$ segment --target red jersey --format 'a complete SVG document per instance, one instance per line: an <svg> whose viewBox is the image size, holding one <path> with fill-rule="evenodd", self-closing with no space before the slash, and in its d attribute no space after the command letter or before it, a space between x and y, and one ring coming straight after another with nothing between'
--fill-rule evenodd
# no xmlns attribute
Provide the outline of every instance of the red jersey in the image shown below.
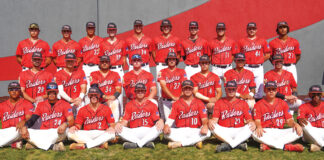
<svg viewBox="0 0 324 160"><path fill-rule="evenodd" d="M209 50L210 48L209 56L211 56L211 64L222 65L226 65L231 64L233 60L232 56L237 53L238 53L237 45L232 39L226 38L224 42L221 42L215 38L209 42Z"/></svg>
<svg viewBox="0 0 324 160"><path fill-rule="evenodd" d="M50 47L48 43L40 39L34 44L32 42L28 37L27 39L20 41L17 47L16 51L16 55L22 56L21 66L31 68L33 67L32 60L32 56L34 52L38 52L42 53L43 60L41 66L41 67L45 67L45 57L50 56Z"/></svg>
<svg viewBox="0 0 324 160"><path fill-rule="evenodd" d="M241 94L249 94L250 90L251 89L256 87L256 83L254 81L254 76L253 72L250 71L246 69L244 69L240 72L239 72L234 69L233 69L226 71L224 75L225 81L225 83L232 80L236 81L237 85L237 92Z"/></svg>
<svg viewBox="0 0 324 160"><path fill-rule="evenodd" d="M79 40L79 43L81 47L81 54L83 58L83 62L86 64L92 63L95 64L99 64L99 45L103 40L102 38L98 36L94 36L92 40L90 40L87 36Z"/></svg>
<svg viewBox="0 0 324 160"><path fill-rule="evenodd" d="M161 35L155 38L154 39L155 55L155 61L159 63L165 63L165 59L166 59L169 52L175 52L177 55L179 51L180 53L181 51L181 46L179 38L172 35L171 35L167 38L166 38Z"/></svg>
<svg viewBox="0 0 324 160"><path fill-rule="evenodd" d="M264 55L270 53L270 48L266 40L261 38L257 38L259 37L256 38L252 40L248 38L244 38L239 41L239 44L240 52L244 53L246 57L246 64L263 64L264 62Z"/></svg>
<svg viewBox="0 0 324 160"><path fill-rule="evenodd" d="M126 48L129 60L135 54L140 54L142 58L143 63L148 63L150 59L150 52L152 52L154 48L154 44L152 40L152 39L144 35L139 41L135 36L132 36L126 39Z"/></svg>
<svg viewBox="0 0 324 160"><path fill-rule="evenodd" d="M186 58L184 62L187 65L195 65L199 63L199 58L203 55L205 54L210 55L207 41L206 40L202 38L199 38L194 42L188 39L182 41L181 44L182 49L183 49L181 53L182 56L186 56Z"/></svg>
<svg viewBox="0 0 324 160"><path fill-rule="evenodd" d="M20 86L25 88L26 93L33 99L37 97L42 96L46 94L46 85L51 82L53 81L53 75L50 73L46 71L42 70L36 73L34 73L30 70L26 70L26 71L21 72L19 76L19 80Z"/></svg>
<svg viewBox="0 0 324 160"><path fill-rule="evenodd" d="M73 53L74 54L78 57L82 57L81 51L81 47L76 41L72 40L66 43L62 40L60 40L54 43L52 48L52 52L51 56L54 58L56 58L56 66L59 67L65 67L65 55L69 53Z"/></svg>
<svg viewBox="0 0 324 160"><path fill-rule="evenodd" d="M110 58L110 65L114 66L117 65L122 65L124 64L123 57L126 55L125 42L122 40L117 39L113 44L110 44L107 40L107 38L100 43L100 56L105 55L109 56Z"/></svg>
<svg viewBox="0 0 324 160"><path fill-rule="evenodd" d="M203 75L199 72L195 74L189 79L194 83L194 87L198 87L198 92L206 96L211 98L216 96L216 90L217 88L221 88L221 81L219 77L215 74L211 72L209 72L207 76L205 76Z"/></svg>
<svg viewBox="0 0 324 160"><path fill-rule="evenodd" d="M202 124L202 120L203 118L207 118L207 114L205 106L203 102L196 98L193 99L190 105L187 104L183 99L184 98L180 98L180 99L172 104L172 107L171 112L169 116L169 118L175 120L176 127L178 128L185 127L196 128L200 128Z"/></svg>
<svg viewBox="0 0 324 160"><path fill-rule="evenodd" d="M135 85L138 83L143 83L146 87L146 92L145 97L149 96L150 92L150 88L154 86L156 87L156 83L152 74L151 73L144 70L143 70L138 74L139 75L135 74L134 70L131 70L124 75L123 80L124 81L123 84L124 90L125 88L126 97L130 99L134 99L135 98L135 94L134 89L135 91Z"/></svg>
<svg viewBox="0 0 324 160"><path fill-rule="evenodd" d="M27 115L32 115L32 112L34 108L32 104L28 101L22 98L14 105L8 100L4 101L5 102L0 103L0 117L2 124L2 129L8 128L11 127L16 127L17 123L21 121L22 120L26 120L25 117Z"/></svg>
<svg viewBox="0 0 324 160"><path fill-rule="evenodd" d="M40 116L42 123L40 129L44 129L57 128L63 123L67 121L67 117L72 116L73 116L72 109L71 105L67 102L63 100L59 100L55 103L53 107L51 105L48 101L47 99L46 101L40 102L37 106L35 111L34 114Z"/></svg>
<svg viewBox="0 0 324 160"><path fill-rule="evenodd" d="M237 99L233 102L228 101L226 98L221 98L223 99L218 100L215 104L213 115L213 118L218 118L218 124L224 127L232 127L236 128L245 126L244 121L246 121L252 119L248 104L244 100L238 99Z"/></svg>
<svg viewBox="0 0 324 160"><path fill-rule="evenodd" d="M83 130L105 130L109 128L109 124L115 123L115 121L111 110L110 107L107 106L101 103L95 112L91 107L90 104L88 104L80 109L76 117L75 123L80 125L83 126Z"/></svg>
<svg viewBox="0 0 324 160"><path fill-rule="evenodd" d="M68 73L63 69L62 69L55 74L54 78L57 85L63 85L65 93L71 97L73 99L79 97L79 95L81 92L81 85L83 84L87 84L86 76L85 75L84 71L80 69L73 71L71 75Z"/></svg>
<svg viewBox="0 0 324 160"><path fill-rule="evenodd" d="M113 95L116 91L116 87L119 86L121 87L122 86L121 81L121 79L118 73L113 71L109 71L109 73L105 76L104 77L100 71L95 71L91 73L90 76L91 85L94 84L98 84L98 85L100 89L105 95L109 96Z"/></svg>
<svg viewBox="0 0 324 160"><path fill-rule="evenodd" d="M257 120L257 119L261 120L261 124L263 128L281 128L281 130L284 126L285 120L292 118L292 116L289 112L289 108L288 103L278 98L275 98L274 104L273 105L269 104L266 100L262 99L257 102L254 107L254 119Z"/></svg>
<svg viewBox="0 0 324 160"><path fill-rule="evenodd" d="M181 86L182 82L188 79L185 71L186 70L177 68L173 71L172 71L168 68L164 68L166 69L162 69L158 75L158 82L160 82L160 80L164 80L166 83L166 85L169 90L174 96L179 97L181 96L181 91L182 93ZM162 89L161 88L163 98L171 99L171 97L167 96L167 94L162 91Z"/></svg>
<svg viewBox="0 0 324 160"><path fill-rule="evenodd" d="M301 54L301 51L299 43L296 39L289 37L288 38L285 43L284 42L278 38L273 39L269 44L271 49L271 55L277 54L281 54L284 58L284 63L287 64L296 63L296 55Z"/></svg>
<svg viewBox="0 0 324 160"><path fill-rule="evenodd" d="M310 122L313 127L324 128L324 102L321 102L321 104L319 106L315 107L309 102L308 103L302 104L299 108L298 115L297 119L304 118L309 122Z"/></svg>
<svg viewBox="0 0 324 160"><path fill-rule="evenodd" d="M296 82L291 72L284 70L283 69L281 74L279 74L273 70L269 70L264 76L264 79L265 83L269 81L275 81L277 84L277 91L282 94L285 95L291 95L292 93L292 88L296 88L298 87Z"/></svg>
<svg viewBox="0 0 324 160"><path fill-rule="evenodd" d="M149 100L148 100L141 104L134 100L133 100L126 104L125 109L125 113L123 119L129 121L129 124L130 128L145 127L152 127L156 124L154 123L160 119L159 114L158 107L153 103Z"/></svg>

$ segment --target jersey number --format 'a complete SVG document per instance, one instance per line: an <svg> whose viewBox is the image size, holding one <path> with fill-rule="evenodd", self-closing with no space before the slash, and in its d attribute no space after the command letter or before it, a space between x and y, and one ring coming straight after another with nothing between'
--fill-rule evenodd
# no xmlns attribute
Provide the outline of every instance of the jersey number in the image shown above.
<svg viewBox="0 0 324 160"><path fill-rule="evenodd" d="M192 125L197 125L198 121L197 118L192 118Z"/></svg>
<svg viewBox="0 0 324 160"><path fill-rule="evenodd" d="M276 119L277 126L282 126L284 120L282 119Z"/></svg>
<svg viewBox="0 0 324 160"><path fill-rule="evenodd" d="M111 87L107 86L106 85L105 92L106 93L111 92Z"/></svg>
<svg viewBox="0 0 324 160"><path fill-rule="evenodd" d="M98 122L98 129L101 129L101 122Z"/></svg>
<svg viewBox="0 0 324 160"><path fill-rule="evenodd" d="M174 89L178 89L180 86L180 82L176 82L175 84L174 82Z"/></svg>
<svg viewBox="0 0 324 160"><path fill-rule="evenodd" d="M258 56L256 57L260 56L260 51L256 51L255 54L255 56Z"/></svg>
<svg viewBox="0 0 324 160"><path fill-rule="evenodd" d="M54 126L58 126L61 125L61 120L59 120L55 119L54 122Z"/></svg>
<svg viewBox="0 0 324 160"><path fill-rule="evenodd" d="M148 124L148 123L147 119L142 119L143 121L143 126L149 125Z"/></svg>
<svg viewBox="0 0 324 160"><path fill-rule="evenodd" d="M40 86L39 86L37 90L37 94L45 92L44 91L44 87Z"/></svg>
<svg viewBox="0 0 324 160"><path fill-rule="evenodd" d="M240 118L235 118L235 123L234 124L236 125L240 123Z"/></svg>

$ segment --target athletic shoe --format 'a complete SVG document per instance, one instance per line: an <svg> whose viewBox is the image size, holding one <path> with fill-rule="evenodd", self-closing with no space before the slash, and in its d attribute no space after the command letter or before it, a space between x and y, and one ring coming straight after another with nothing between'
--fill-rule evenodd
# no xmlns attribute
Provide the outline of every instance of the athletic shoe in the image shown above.
<svg viewBox="0 0 324 160"><path fill-rule="evenodd" d="M221 143L221 145L218 145L216 148L216 153L224 152L228 151L232 151L230 150L232 149L230 145L226 143Z"/></svg>
<svg viewBox="0 0 324 160"><path fill-rule="evenodd" d="M196 148L198 149L202 149L203 148L203 144L201 140L200 142L196 143Z"/></svg>
<svg viewBox="0 0 324 160"><path fill-rule="evenodd" d="M101 150L102 149L106 149L107 151L108 147L108 142L106 142L100 145Z"/></svg>
<svg viewBox="0 0 324 160"><path fill-rule="evenodd" d="M35 149L34 145L30 144L32 143L27 142L25 146L25 148L26 150Z"/></svg>
<svg viewBox="0 0 324 160"><path fill-rule="evenodd" d="M22 141L19 141L15 142L11 144L11 148L18 149L20 149L18 150L22 149L23 146Z"/></svg>
<svg viewBox="0 0 324 160"><path fill-rule="evenodd" d="M181 142L169 142L168 145L168 149L172 149L182 147L182 146Z"/></svg>
<svg viewBox="0 0 324 160"><path fill-rule="evenodd" d="M241 149L243 151L247 151L248 150L248 146L247 143L242 143L240 144L236 147L234 148Z"/></svg>
<svg viewBox="0 0 324 160"><path fill-rule="evenodd" d="M303 152L304 148L303 145L299 144L287 144L284 146L284 150L287 151L288 151Z"/></svg>
<svg viewBox="0 0 324 160"><path fill-rule="evenodd" d="M54 144L53 149L53 151L65 151L66 149L63 143L64 142L61 142Z"/></svg>
<svg viewBox="0 0 324 160"><path fill-rule="evenodd" d="M268 150L270 150L270 147L267 145L262 143L261 145L260 143L260 151L262 152Z"/></svg>
<svg viewBox="0 0 324 160"><path fill-rule="evenodd" d="M69 147L70 150L81 150L85 149L85 144L83 143L72 143Z"/></svg>
<svg viewBox="0 0 324 160"><path fill-rule="evenodd" d="M144 147L145 147L153 149L155 148L155 146L153 142L149 142L145 144Z"/></svg>
<svg viewBox="0 0 324 160"><path fill-rule="evenodd" d="M123 145L124 149L131 149L138 148L138 145L136 143L128 142L124 142Z"/></svg>
<svg viewBox="0 0 324 160"><path fill-rule="evenodd" d="M311 144L310 147L310 151L312 152L321 151L321 147L315 144Z"/></svg>

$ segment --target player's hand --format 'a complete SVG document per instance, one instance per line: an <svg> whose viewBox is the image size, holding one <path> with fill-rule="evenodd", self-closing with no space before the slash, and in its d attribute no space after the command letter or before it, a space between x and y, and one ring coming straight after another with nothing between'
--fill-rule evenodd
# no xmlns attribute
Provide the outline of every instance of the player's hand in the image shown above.
<svg viewBox="0 0 324 160"><path fill-rule="evenodd" d="M257 127L255 131L255 134L258 136L256 137L260 137L259 138L263 136L263 133L266 133L262 127Z"/></svg>
<svg viewBox="0 0 324 160"><path fill-rule="evenodd" d="M170 129L169 125L164 125L164 126L163 130L164 134L170 134L171 133L171 129Z"/></svg>
<svg viewBox="0 0 324 160"><path fill-rule="evenodd" d="M20 132L21 137L26 140L30 139L29 138L29 133L26 126L22 127L22 128Z"/></svg>
<svg viewBox="0 0 324 160"><path fill-rule="evenodd" d="M73 134L77 131L80 130L75 126L73 126L69 128L69 132Z"/></svg>
<svg viewBox="0 0 324 160"><path fill-rule="evenodd" d="M298 118L298 122L301 127L305 127L308 123L306 119L304 118L300 118L299 120Z"/></svg>
<svg viewBox="0 0 324 160"><path fill-rule="evenodd" d="M217 99L214 97L210 98L209 99L209 103L216 103Z"/></svg>
<svg viewBox="0 0 324 160"><path fill-rule="evenodd" d="M210 119L208 122L208 126L211 131L215 129L215 125L216 121L214 119Z"/></svg>
<svg viewBox="0 0 324 160"><path fill-rule="evenodd" d="M297 97L293 95L288 95L290 96L285 96L285 98L290 104L294 104L296 102L298 98Z"/></svg>
<svg viewBox="0 0 324 160"><path fill-rule="evenodd" d="M20 132L21 130L25 125L25 121L24 120L19 122L18 122L16 126L16 131Z"/></svg>
<svg viewBox="0 0 324 160"><path fill-rule="evenodd" d="M113 101L116 100L116 97L112 95L110 96L105 96L107 100Z"/></svg>
<svg viewBox="0 0 324 160"><path fill-rule="evenodd" d="M68 127L66 123L61 124L58 128L58 134L62 134L66 131L67 127Z"/></svg>
<svg viewBox="0 0 324 160"><path fill-rule="evenodd" d="M161 119L157 121L155 125L157 130L160 131L162 131L164 127L164 123L162 119Z"/></svg>
<svg viewBox="0 0 324 160"><path fill-rule="evenodd" d="M115 127L115 129L117 133L121 133L123 128L122 124L118 123L117 123Z"/></svg>
<svg viewBox="0 0 324 160"><path fill-rule="evenodd" d="M73 105L74 105L78 107L81 105L82 101L82 99L78 97L74 99Z"/></svg>
<svg viewBox="0 0 324 160"><path fill-rule="evenodd" d="M110 127L106 129L106 133L107 132L110 134L115 134L115 129L112 127Z"/></svg>
<svg viewBox="0 0 324 160"><path fill-rule="evenodd" d="M256 127L255 123L254 122L250 122L248 123L249 127L249 128L252 132L255 131Z"/></svg>
<svg viewBox="0 0 324 160"><path fill-rule="evenodd" d="M208 127L209 126L206 125L202 126L202 127L200 131L201 136L202 135L206 135L208 132Z"/></svg>
<svg viewBox="0 0 324 160"><path fill-rule="evenodd" d="M296 123L295 124L293 128L296 132L298 136L302 136L303 132L303 131L301 127L301 126Z"/></svg>
<svg viewBox="0 0 324 160"><path fill-rule="evenodd" d="M35 103L38 103L44 101L44 100L43 96L39 96L35 98Z"/></svg>

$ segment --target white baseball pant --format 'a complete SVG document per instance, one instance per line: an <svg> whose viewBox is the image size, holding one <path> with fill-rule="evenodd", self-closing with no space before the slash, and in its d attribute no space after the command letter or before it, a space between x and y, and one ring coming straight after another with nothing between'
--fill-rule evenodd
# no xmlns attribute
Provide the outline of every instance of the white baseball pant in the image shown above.
<svg viewBox="0 0 324 160"><path fill-rule="evenodd" d="M106 142L115 138L115 134L108 133L107 131L99 130L79 130L74 133L72 133L68 132L68 139L76 141L78 143L82 143L86 144L87 148L91 148L99 146Z"/></svg>
<svg viewBox="0 0 324 160"><path fill-rule="evenodd" d="M201 71L201 68L199 64L197 67L193 67L189 65L186 65L185 70L186 74L188 79L192 78L190 77L197 73Z"/></svg>
<svg viewBox="0 0 324 160"><path fill-rule="evenodd" d="M111 110L115 120L115 122L118 122L121 116L122 116L121 111L122 113L122 109L120 104L117 98L116 100L112 101L108 104Z"/></svg>
<svg viewBox="0 0 324 160"><path fill-rule="evenodd" d="M259 65L261 66L255 68L251 67L250 67L247 65L245 65L244 68L251 71L252 73L253 71L254 76L254 80L256 84L255 92L255 96L254 97L258 99L261 99L263 96L264 90L263 92L264 86L263 88L264 82L264 70L262 65Z"/></svg>
<svg viewBox="0 0 324 160"><path fill-rule="evenodd" d="M297 111L298 111L300 105L301 105L305 102L299 99L297 99L295 103L292 104L287 101L286 101L289 107L290 113L292 115L294 115L294 112Z"/></svg>
<svg viewBox="0 0 324 160"><path fill-rule="evenodd" d="M118 73L121 79L121 82L123 82L123 79L124 73L123 69L121 65L117 66L112 66L115 67L110 69L110 70ZM118 96L118 100L122 108L121 109L121 113L119 114L123 115L123 111L124 111L123 107L124 107L123 99L124 95L124 90L122 86L121 88L121 93L119 97Z"/></svg>
<svg viewBox="0 0 324 160"><path fill-rule="evenodd" d="M250 109L251 111L253 109L256 102L255 103L255 99L246 99L248 100L244 100L247 102Z"/></svg>
<svg viewBox="0 0 324 160"><path fill-rule="evenodd" d="M169 135L164 135L165 137L166 138L174 142L181 142L182 146L191 146L210 137L211 133L208 129L208 131L206 135L201 135L200 132L201 129L199 128L193 128L185 127L183 128L171 128L171 131Z"/></svg>
<svg viewBox="0 0 324 160"><path fill-rule="evenodd" d="M309 143L311 144L315 144L321 146L319 147L324 147L324 128L321 128L313 127L309 121L308 124L304 127L303 128L303 139L304 141Z"/></svg>
<svg viewBox="0 0 324 160"><path fill-rule="evenodd" d="M147 143L152 141L156 139L162 132L157 130L158 129L154 126L152 127L144 127L132 128L124 127L122 128L122 132L118 134L121 138L125 140L130 142L135 143L141 148Z"/></svg>
<svg viewBox="0 0 324 160"><path fill-rule="evenodd" d="M284 149L285 144L288 144L293 142L300 138L302 136L298 136L296 132L292 129L294 128L283 129L273 128L263 128L265 132L262 137L257 137L257 136L254 132L252 135L253 139L258 142L261 143L263 143L267 145L272 148L280 149Z"/></svg>
<svg viewBox="0 0 324 160"><path fill-rule="evenodd" d="M85 74L87 82L87 91L89 90L90 86L90 74L95 71L98 71L99 69L98 65L91 66L87 65L84 64L82 67L83 70Z"/></svg>
<svg viewBox="0 0 324 160"><path fill-rule="evenodd" d="M156 81L158 79L158 75L161 70L169 67L166 65L162 65L162 63L160 63L156 65L156 77L155 75ZM157 96L160 97L162 93L162 89L161 88L160 83L157 83Z"/></svg>
<svg viewBox="0 0 324 160"><path fill-rule="evenodd" d="M232 148L234 148L240 144L245 141L252 135L252 131L250 130L249 125L245 125L244 127L235 128L231 127L223 127L217 124L214 125L215 129L211 131L214 135L215 133L216 138L224 142L229 144Z"/></svg>
<svg viewBox="0 0 324 160"><path fill-rule="evenodd" d="M17 130L16 132L16 127L9 127L11 128L0 129L0 147L8 146L12 143L21 139L21 137Z"/></svg>
<svg viewBox="0 0 324 160"><path fill-rule="evenodd" d="M283 69L288 71L292 73L294 78L297 84L297 72L296 65L294 64L289 65L291 66L283 66Z"/></svg>
<svg viewBox="0 0 324 160"><path fill-rule="evenodd" d="M58 134L57 128L53 129L28 129L29 134L29 138L28 141L37 147L44 150L48 150L52 144L54 144L58 142L60 142L66 139L66 135L68 130L68 128L64 134Z"/></svg>

